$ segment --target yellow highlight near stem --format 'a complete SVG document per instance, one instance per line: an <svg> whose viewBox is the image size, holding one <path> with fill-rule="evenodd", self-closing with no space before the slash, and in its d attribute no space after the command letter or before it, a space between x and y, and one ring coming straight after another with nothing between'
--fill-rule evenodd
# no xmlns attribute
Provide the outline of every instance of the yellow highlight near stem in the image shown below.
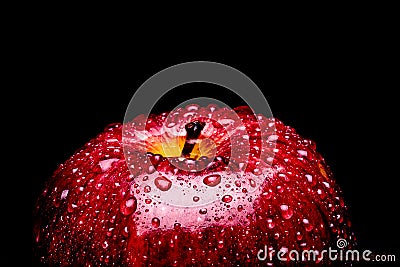
<svg viewBox="0 0 400 267"><path fill-rule="evenodd" d="M180 157L186 140L186 136L178 136L174 138L167 139L163 137L159 136L150 137L146 140L147 152L150 152L154 154L159 154L165 157ZM216 151L216 147L214 141L210 139L200 137L198 143L194 146L192 151L189 157L196 160L202 156L205 156L210 158L215 156Z"/></svg>
<svg viewBox="0 0 400 267"><path fill-rule="evenodd" d="M327 179L328 177L324 166L320 163L318 163L319 168L321 173L324 177L325 178Z"/></svg>
<svg viewBox="0 0 400 267"><path fill-rule="evenodd" d="M163 156L164 157L179 157L181 154L181 152L185 143L186 137L184 136L177 136L176 138L172 138L168 139L161 136L152 136L154 137L150 137L146 140L147 150L149 152L150 152L154 154L159 154Z"/></svg>

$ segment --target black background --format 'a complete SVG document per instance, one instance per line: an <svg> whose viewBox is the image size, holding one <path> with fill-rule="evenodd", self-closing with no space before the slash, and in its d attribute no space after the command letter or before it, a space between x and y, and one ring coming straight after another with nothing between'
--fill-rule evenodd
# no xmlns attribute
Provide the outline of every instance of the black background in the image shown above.
<svg viewBox="0 0 400 267"><path fill-rule="evenodd" d="M241 71L254 81L262 90L275 116L294 128L302 135L315 141L319 152L325 157L343 191L352 216L354 228L361 247L384 253L393 253L399 247L394 236L398 236L397 206L398 152L399 135L396 126L398 122L396 98L393 91L394 71L391 67L392 57L382 46L377 47L368 43L368 39L358 39L345 36L341 39L320 41L296 40L273 48L259 47L230 47L226 45L214 50L213 45L208 44L206 50L203 45L191 46L182 43L178 49L170 49L158 42L154 48L135 47L133 42L105 40L101 38L94 40L80 36L69 38L57 36L33 52L35 56L32 62L36 74L32 82L32 98L27 120L34 125L32 148L36 156L32 158L35 168L29 173L32 184L31 197L32 209L36 198L47 179L57 167L82 145L102 131L108 123L122 122L126 108L136 89L147 79L157 72L172 65L189 61L204 60L224 63ZM208 96L235 105L214 90L200 89L194 92L185 92L190 96ZM181 95L164 99L165 106L174 106L174 102L187 95Z"/></svg>

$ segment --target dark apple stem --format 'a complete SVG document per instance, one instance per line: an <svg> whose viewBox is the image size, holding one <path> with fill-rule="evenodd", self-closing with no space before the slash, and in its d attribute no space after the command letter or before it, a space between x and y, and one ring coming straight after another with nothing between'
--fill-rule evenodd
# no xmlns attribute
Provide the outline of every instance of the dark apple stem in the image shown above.
<svg viewBox="0 0 400 267"><path fill-rule="evenodd" d="M196 120L185 125L186 133L187 131L186 139L181 155L183 157L189 158L192 151L194 147L197 142L200 135L205 125L205 123Z"/></svg>

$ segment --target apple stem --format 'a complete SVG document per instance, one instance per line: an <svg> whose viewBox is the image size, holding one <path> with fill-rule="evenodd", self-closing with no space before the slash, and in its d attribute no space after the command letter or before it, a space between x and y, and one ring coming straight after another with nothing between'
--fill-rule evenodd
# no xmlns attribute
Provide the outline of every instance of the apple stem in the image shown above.
<svg viewBox="0 0 400 267"><path fill-rule="evenodd" d="M200 135L205 125L205 123L196 120L185 125L186 132L187 132L184 146L182 150L181 156L188 158L190 158L190 155L194 147L197 142Z"/></svg>

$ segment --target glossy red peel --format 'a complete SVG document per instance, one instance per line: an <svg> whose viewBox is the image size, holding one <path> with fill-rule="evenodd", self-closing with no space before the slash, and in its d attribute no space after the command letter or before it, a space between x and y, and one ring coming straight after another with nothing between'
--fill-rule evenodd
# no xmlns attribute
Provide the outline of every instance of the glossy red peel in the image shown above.
<svg viewBox="0 0 400 267"><path fill-rule="evenodd" d="M336 249L336 240L341 237L347 240L349 249L355 246L355 239L350 229L351 225L341 192L322 156L317 152L314 142L303 138L292 128L275 119L259 117L261 123L266 126L266 132L260 132L258 122L247 106L234 109L247 129L251 153L244 173L265 175L265 180L259 189L251 191L255 184L250 177L240 177L236 179L239 162L229 165L231 140L224 128L215 120L204 119L206 125L202 136L207 136L207 128L212 126L214 132L208 134L217 146L207 152L218 156L199 173L177 168L173 161L150 151L145 158L139 158L131 173L127 166L122 145L122 124L111 125L88 143L57 169L39 198L35 212L34 236L35 240L35 256L42 264L50 266L216 266L255 266L267 264L257 259L257 252L266 245L276 250L299 250L310 249L322 251L330 246ZM221 186L226 179L232 179L228 193L221 197L221 201L199 207L181 208L171 208L162 203L146 197L156 187L162 191L168 191L174 183L188 183L192 186L203 184L213 187ZM150 115L146 129L151 136L156 136L168 114ZM142 185L144 179L151 174L159 175L153 188ZM152 143L143 144L139 142L131 147L132 151L151 150ZM200 159L196 161L188 158L180 164L202 164ZM175 123L184 125L188 121L178 114ZM225 115L223 109L217 109L220 118ZM329 262L315 263L320 266L333 264ZM153 146L162 141L152 140ZM142 123L144 117L134 120ZM202 201L194 196L193 201ZM314 263L304 262L308 266Z"/></svg>

